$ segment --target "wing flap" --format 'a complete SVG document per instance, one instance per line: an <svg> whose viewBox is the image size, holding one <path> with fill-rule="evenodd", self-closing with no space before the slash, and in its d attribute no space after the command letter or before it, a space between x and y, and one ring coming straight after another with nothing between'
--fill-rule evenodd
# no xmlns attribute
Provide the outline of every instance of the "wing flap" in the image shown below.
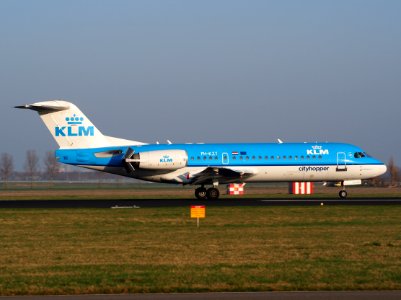
<svg viewBox="0 0 401 300"><path fill-rule="evenodd" d="M254 170L247 170L235 169L224 167L225 168L217 167L208 167L200 172L194 175L191 179L190 183L195 185L206 184L213 184L213 182L217 181L220 183L226 183L242 181L246 178L250 177L256 173Z"/></svg>

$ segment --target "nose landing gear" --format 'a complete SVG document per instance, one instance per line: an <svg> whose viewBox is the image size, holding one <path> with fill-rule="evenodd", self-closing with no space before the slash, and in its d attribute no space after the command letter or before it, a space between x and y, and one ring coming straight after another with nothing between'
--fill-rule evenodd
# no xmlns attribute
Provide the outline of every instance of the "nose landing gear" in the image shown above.
<svg viewBox="0 0 401 300"><path fill-rule="evenodd" d="M347 197L347 191L345 190L341 190L339 193L339 197L342 199L346 199Z"/></svg>
<svg viewBox="0 0 401 300"><path fill-rule="evenodd" d="M344 181L342 181L341 184L341 189L339 193L339 197L342 199L346 199L347 197L347 191L345 189L344 185Z"/></svg>

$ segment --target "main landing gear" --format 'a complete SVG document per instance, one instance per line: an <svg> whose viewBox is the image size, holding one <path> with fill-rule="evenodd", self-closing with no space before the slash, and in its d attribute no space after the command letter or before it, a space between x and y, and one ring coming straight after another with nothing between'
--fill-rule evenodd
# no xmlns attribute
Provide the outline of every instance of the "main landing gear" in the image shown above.
<svg viewBox="0 0 401 300"><path fill-rule="evenodd" d="M345 189L344 185L344 181L342 181L341 184L341 190L339 192L339 197L342 199L346 199L347 197L347 191Z"/></svg>
<svg viewBox="0 0 401 300"><path fill-rule="evenodd" d="M210 187L212 188L207 189L203 186L200 187L195 189L195 197L200 200L207 200L205 199L212 200L216 200L219 198L220 194L219 190L215 187Z"/></svg>

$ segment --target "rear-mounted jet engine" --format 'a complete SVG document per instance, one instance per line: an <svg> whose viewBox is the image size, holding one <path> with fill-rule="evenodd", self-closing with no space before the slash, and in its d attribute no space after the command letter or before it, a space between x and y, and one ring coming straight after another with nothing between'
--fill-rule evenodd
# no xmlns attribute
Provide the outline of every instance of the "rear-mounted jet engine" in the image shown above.
<svg viewBox="0 0 401 300"><path fill-rule="evenodd" d="M130 148L127 152L125 156L125 162L130 170L133 171L136 169L165 170L176 170L185 167L187 164L188 156L185 150L168 150L148 151L136 153Z"/></svg>

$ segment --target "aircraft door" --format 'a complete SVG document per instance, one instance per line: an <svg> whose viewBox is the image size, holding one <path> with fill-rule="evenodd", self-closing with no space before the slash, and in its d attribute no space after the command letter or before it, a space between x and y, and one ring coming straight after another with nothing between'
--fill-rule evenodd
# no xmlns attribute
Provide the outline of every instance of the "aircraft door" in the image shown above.
<svg viewBox="0 0 401 300"><path fill-rule="evenodd" d="M336 171L347 171L346 158L346 153L344 152L337 152L337 166Z"/></svg>
<svg viewBox="0 0 401 300"><path fill-rule="evenodd" d="M228 153L224 152L223 154L222 152L222 164L225 165L229 164L229 158Z"/></svg>

